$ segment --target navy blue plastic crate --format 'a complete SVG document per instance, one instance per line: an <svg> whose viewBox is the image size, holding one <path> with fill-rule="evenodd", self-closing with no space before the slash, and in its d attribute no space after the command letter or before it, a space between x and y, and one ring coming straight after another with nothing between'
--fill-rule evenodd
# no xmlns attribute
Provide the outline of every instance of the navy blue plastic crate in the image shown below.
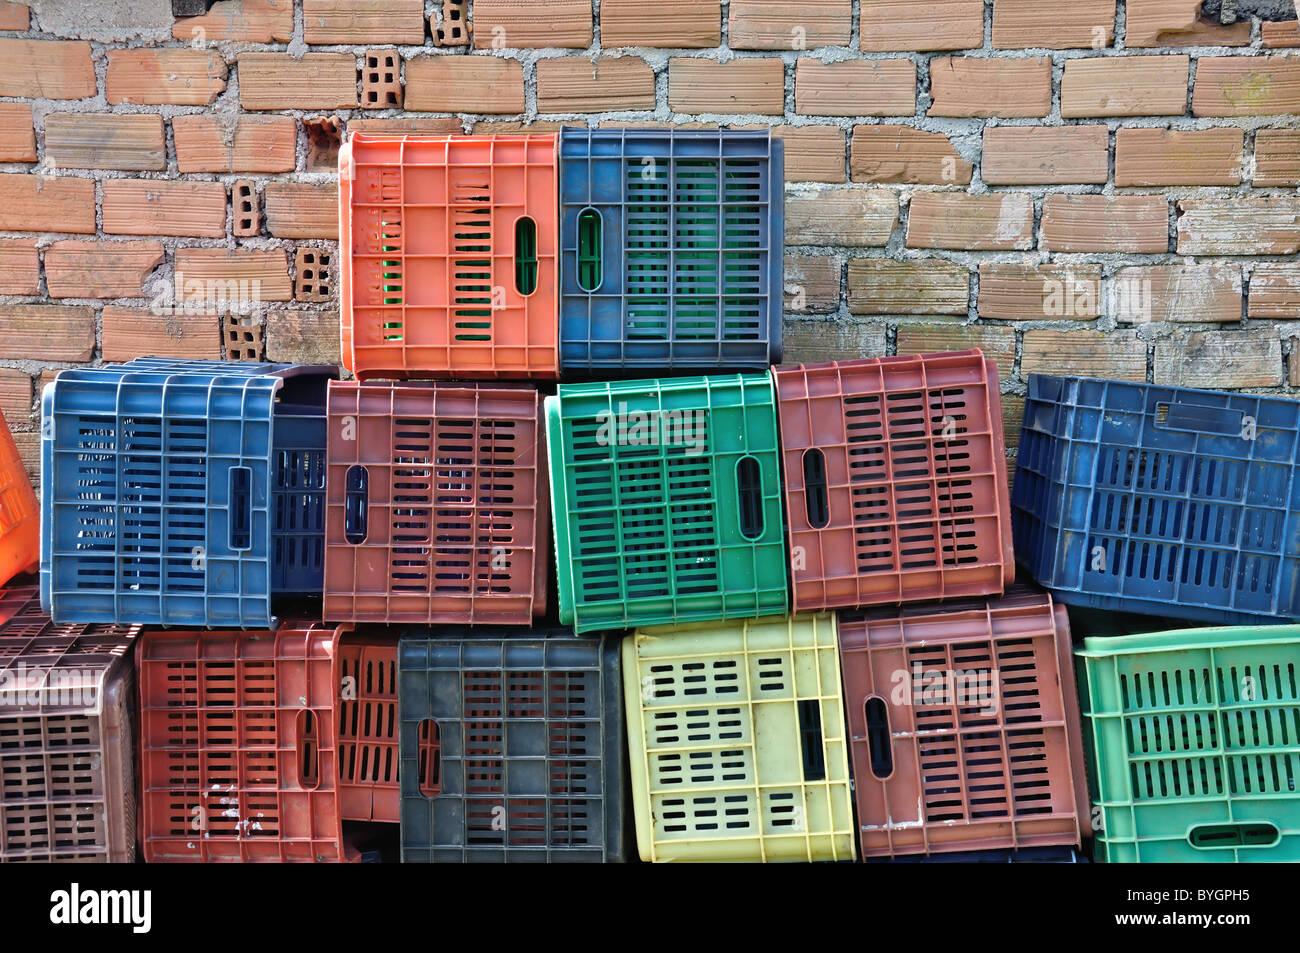
<svg viewBox="0 0 1300 953"><path fill-rule="evenodd" d="M575 637L569 629L540 630L523 637L502 629L480 629L471 639L431 635L430 629L400 639L398 666L402 861L408 862L613 862L626 860L629 841L624 720L619 662L620 638Z"/></svg>
<svg viewBox="0 0 1300 953"><path fill-rule="evenodd" d="M563 129L560 138L561 283L560 322L561 374L568 377L663 371L709 372L763 369L780 362L783 303L783 143L767 131L594 129Z"/></svg>
<svg viewBox="0 0 1300 953"><path fill-rule="evenodd" d="M1017 560L1041 583L1067 604L1225 624L1263 622L1300 617L1300 480L1296 480L1300 443L1300 401L1105 380L1030 375L1012 499L1013 538Z"/></svg>
<svg viewBox="0 0 1300 953"><path fill-rule="evenodd" d="M142 358L123 365L63 370L42 394L41 597L43 607L57 623L119 623L258 628L273 627L272 595L320 594L322 583L325 384L337 374L335 368Z"/></svg>

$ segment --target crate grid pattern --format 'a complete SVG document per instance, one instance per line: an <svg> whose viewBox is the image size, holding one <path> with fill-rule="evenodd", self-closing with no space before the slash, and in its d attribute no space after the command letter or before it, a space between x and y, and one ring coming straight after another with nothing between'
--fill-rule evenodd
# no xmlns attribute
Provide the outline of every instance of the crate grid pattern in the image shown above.
<svg viewBox="0 0 1300 953"><path fill-rule="evenodd" d="M617 638L580 637L558 630L505 639L488 638L489 629L466 639L404 637L399 646L402 762L402 859L419 862L606 862L626 860L625 743Z"/></svg>
<svg viewBox="0 0 1300 953"><path fill-rule="evenodd" d="M36 587L16 587L0 591L0 710L0 862L98 861L128 863L135 859L136 845L132 676L128 656L139 629L133 626L56 625L42 612Z"/></svg>
<svg viewBox="0 0 1300 953"><path fill-rule="evenodd" d="M997 369L979 350L774 368L786 499L794 610L800 611L1001 593L1014 576L1007 475Z"/></svg>
<svg viewBox="0 0 1300 953"><path fill-rule="evenodd" d="M4 415L0 411L0 587L16 575L39 567L39 505Z"/></svg>
<svg viewBox="0 0 1300 953"><path fill-rule="evenodd" d="M1101 813L1094 847L1098 860L1109 862L1276 862L1300 860L1300 731L1300 625L1189 630L1086 639L1080 651L1085 722L1092 758L1094 806Z"/></svg>
<svg viewBox="0 0 1300 953"><path fill-rule="evenodd" d="M555 135L447 136L387 138L355 134L340 151L340 247L345 258L341 272L341 338L344 365L359 378L522 377L553 379L557 376L557 148ZM515 231L523 217L535 223L531 248ZM526 294L517 281L518 266L531 269L533 289Z"/></svg>
<svg viewBox="0 0 1300 953"><path fill-rule="evenodd" d="M619 371L760 369L780 360L783 301L783 170L783 143L765 131L592 129L568 128L560 132L561 289L560 304L561 367L566 374ZM598 282L583 281L583 273L593 259L600 273ZM599 237L583 233L583 223L594 214Z"/></svg>
<svg viewBox="0 0 1300 953"><path fill-rule="evenodd" d="M840 615L839 635L850 729L862 852L864 857L1079 845L1088 797L1066 609L1045 594L1017 592L1004 598Z"/></svg>
<svg viewBox="0 0 1300 953"><path fill-rule="evenodd" d="M633 802L640 854L643 861L798 861L855 859L848 748L835 616L821 613L780 619L642 629L623 640L624 690L628 714Z"/></svg>
<svg viewBox="0 0 1300 953"><path fill-rule="evenodd" d="M547 498L540 394L530 386L501 384L406 384L335 382L329 388L325 617L335 621L527 624L545 612L550 513Z"/></svg>
<svg viewBox="0 0 1300 953"><path fill-rule="evenodd" d="M344 636L335 649L340 685L340 697L336 707L338 749L340 818L344 820L398 823L400 808L398 742L397 651L393 639L366 642Z"/></svg>
<svg viewBox="0 0 1300 953"><path fill-rule="evenodd" d="M769 375L740 375L646 381L560 385L558 396L546 398L552 503L554 508L561 624L572 624L577 631L784 613L788 603L775 415ZM757 480L742 488L741 465L757 469Z"/></svg>
<svg viewBox="0 0 1300 953"><path fill-rule="evenodd" d="M1300 430L1300 406L1294 400L1088 379L1032 375L1030 380L1012 504L1016 554L1037 581L1071 604L1165 615L1210 623L1247 623L1300 617L1300 482L1295 479Z"/></svg>

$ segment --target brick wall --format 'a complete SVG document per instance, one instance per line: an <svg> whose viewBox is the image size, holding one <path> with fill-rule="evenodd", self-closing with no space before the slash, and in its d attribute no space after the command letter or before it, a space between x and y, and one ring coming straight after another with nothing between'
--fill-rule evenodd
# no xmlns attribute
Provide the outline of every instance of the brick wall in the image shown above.
<svg viewBox="0 0 1300 953"><path fill-rule="evenodd" d="M219 0L204 17L175 20L155 1L159 21L133 33L95 28L89 12L47 24L21 3L0 2L0 401L33 468L38 387L60 367L145 354L337 362L336 147L353 130L431 132L551 131L566 123L771 125L787 144L787 356L805 360L981 346L998 360L1007 394L1021 394L1030 371L1069 371L1168 383L1297 394L1300 352L1291 324L1300 314L1300 32L1295 21L1220 25L1200 17L1198 0L521 0ZM159 289L215 281L256 289L260 304L228 313L160 307ZM1008 438L1014 444L1021 402L1007 400Z"/></svg>

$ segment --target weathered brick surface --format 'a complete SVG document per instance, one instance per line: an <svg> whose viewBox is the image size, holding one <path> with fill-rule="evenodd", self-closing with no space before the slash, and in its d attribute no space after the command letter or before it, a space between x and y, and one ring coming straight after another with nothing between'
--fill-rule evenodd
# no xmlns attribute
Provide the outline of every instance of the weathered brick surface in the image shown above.
<svg viewBox="0 0 1300 953"><path fill-rule="evenodd" d="M871 52L953 50L980 47L983 41L984 3L980 0L860 0L861 18L861 49Z"/></svg>
<svg viewBox="0 0 1300 953"><path fill-rule="evenodd" d="M1162 253L1169 250L1168 223L1169 211L1168 200L1162 196L1117 196L1053 194L1043 202L1042 231L1043 248L1055 252L1103 252Z"/></svg>
<svg viewBox="0 0 1300 953"><path fill-rule="evenodd" d="M1015 193L1000 193L983 196L974 196L953 192L914 194L910 207L906 241L907 248L929 248L959 250L1025 250L1033 247L1034 207L1030 195Z"/></svg>
<svg viewBox="0 0 1300 953"><path fill-rule="evenodd" d="M238 60L240 105L247 110L310 109L352 108L358 105L356 57L352 54L310 53L299 59L280 53L243 53Z"/></svg>
<svg viewBox="0 0 1300 953"><path fill-rule="evenodd" d="M189 49L132 49L109 51L106 81L106 99L111 104L141 104L208 105L225 89L228 72L225 62L215 53Z"/></svg>
<svg viewBox="0 0 1300 953"><path fill-rule="evenodd" d="M164 260L164 248L158 241L129 241L121 242L82 240L68 240L53 243L45 252L45 270L49 295L53 298L104 298L141 297L145 292L144 283L150 272Z"/></svg>
<svg viewBox="0 0 1300 953"><path fill-rule="evenodd" d="M1077 125L1060 127L987 127L984 132L982 178L989 185L1058 184L1105 184L1109 176L1109 132L1104 125Z"/></svg>
<svg viewBox="0 0 1300 953"><path fill-rule="evenodd" d="M337 312L323 311L290 310L273 312L268 317L266 327L266 357L269 361L315 364L337 365L340 361L339 317Z"/></svg>
<svg viewBox="0 0 1300 953"><path fill-rule="evenodd" d="M968 269L963 265L942 260L898 261L887 259L851 259L848 264L848 307L852 314L937 314L966 315L968 307L970 277Z"/></svg>
<svg viewBox="0 0 1300 953"><path fill-rule="evenodd" d="M26 31L30 24L30 9L27 4L5 0L0 3L0 30L9 31Z"/></svg>
<svg viewBox="0 0 1300 953"><path fill-rule="evenodd" d="M772 128L773 135L784 142L785 177L787 182L841 183L845 181L845 131L839 127L826 125L808 126L783 125Z"/></svg>
<svg viewBox="0 0 1300 953"><path fill-rule="evenodd" d="M1202 0L1128 0L1126 7L1126 45L1132 48L1167 46L1222 46L1243 45L1249 42L1250 30L1249 20L1228 26L1224 26L1201 15Z"/></svg>
<svg viewBox="0 0 1300 953"><path fill-rule="evenodd" d="M729 45L734 49L759 50L800 50L823 46L843 46L848 44L851 32L852 0L731 0L728 35Z"/></svg>
<svg viewBox="0 0 1300 953"><path fill-rule="evenodd" d="M788 312L807 313L824 313L833 311L837 308L840 298L840 278L842 266L841 260L835 256L785 255L785 307Z"/></svg>
<svg viewBox="0 0 1300 953"><path fill-rule="evenodd" d="M654 74L645 61L635 57L601 58L594 63L589 58L579 57L542 59L537 65L538 111L544 113L602 112L620 110L653 109L655 104Z"/></svg>
<svg viewBox="0 0 1300 953"><path fill-rule="evenodd" d="M231 131L215 114L176 116L172 121L178 169L182 172L285 172L294 170L297 124L293 117L256 115L240 117Z"/></svg>
<svg viewBox="0 0 1300 953"><path fill-rule="evenodd" d="M43 304L0 304L0 360L32 360L58 362L82 362L90 360L95 346L94 310L90 307Z"/></svg>
<svg viewBox="0 0 1300 953"><path fill-rule="evenodd" d="M9 368L0 368L0 413L3 413L5 421L11 431L29 430L32 426L33 420L33 381L30 375L22 371Z"/></svg>
<svg viewBox="0 0 1300 953"><path fill-rule="evenodd" d="M992 263L980 266L978 309L979 317L1009 320L1093 320L1099 316L1101 304L1101 267L1096 265L1027 265Z"/></svg>
<svg viewBox="0 0 1300 953"><path fill-rule="evenodd" d="M287 301L293 297L285 249L184 248L176 250L174 280L176 299L190 297L193 290L217 289L229 302Z"/></svg>
<svg viewBox="0 0 1300 953"><path fill-rule="evenodd" d="M51 176L10 173L0 173L0 231L55 232L93 234L95 230L95 189L92 180L65 176Z"/></svg>
<svg viewBox="0 0 1300 953"><path fill-rule="evenodd" d="M1241 182L1245 135L1242 129L1228 128L1186 131L1138 128L1118 130L1116 141L1115 185L1122 187L1135 186L1152 187L1176 185L1236 185Z"/></svg>
<svg viewBox="0 0 1300 953"><path fill-rule="evenodd" d="M796 112L803 115L826 116L910 116L916 113L916 69L912 61L901 59L825 63L809 58L800 58L796 65L795 88Z"/></svg>
<svg viewBox="0 0 1300 953"><path fill-rule="evenodd" d="M1270 55L1265 57L1199 57L1192 101L1193 115L1200 117L1224 117L1261 116L1300 113L1300 59Z"/></svg>
<svg viewBox="0 0 1300 953"><path fill-rule="evenodd" d="M784 108L784 64L777 58L748 58L719 63L708 59L675 57L669 61L668 104L672 110L683 113L754 114L780 115Z"/></svg>
<svg viewBox="0 0 1300 953"><path fill-rule="evenodd" d="M852 136L850 165L851 179L855 182L867 182L946 185L969 185L972 175L971 164L959 156L950 139L942 133L925 132L903 125L857 125Z"/></svg>
<svg viewBox="0 0 1300 953"><path fill-rule="evenodd" d="M218 316L211 314L191 314L181 309L159 315L148 309L109 306L104 308L102 319L102 347L104 361L125 361L141 355L149 355L182 359L213 360L222 357Z"/></svg>
<svg viewBox="0 0 1300 953"><path fill-rule="evenodd" d="M1300 129L1261 129L1256 133L1255 148L1255 172L1253 184L1258 187L1291 186L1300 185Z"/></svg>
<svg viewBox="0 0 1300 953"><path fill-rule="evenodd" d="M845 360L885 355L887 351L887 337L884 326L859 322L830 322L823 320L786 320L784 326L784 363L817 363L835 360Z"/></svg>
<svg viewBox="0 0 1300 953"><path fill-rule="evenodd" d="M1256 266L1251 275L1249 285L1248 315L1252 318L1300 318L1300 263L1288 262L1265 262Z"/></svg>
<svg viewBox="0 0 1300 953"><path fill-rule="evenodd" d="M588 0L475 0L472 10L473 22L473 45L478 49L492 48L494 41L511 48L535 48L558 47L587 48L592 42L592 8Z"/></svg>
<svg viewBox="0 0 1300 953"><path fill-rule="evenodd" d="M1262 45L1267 48L1300 48L1300 29L1297 29L1297 20L1278 22L1265 22L1261 23Z"/></svg>
<svg viewBox="0 0 1300 953"><path fill-rule="evenodd" d="M112 179L103 182L102 226L105 234L217 237L225 235L227 195L225 186L221 183L148 180Z"/></svg>
<svg viewBox="0 0 1300 953"><path fill-rule="evenodd" d="M1145 381L1147 370L1147 345L1132 331L1117 331L1106 334L1089 330L1058 331L1054 330L1028 330L1023 336L1020 366L1020 378L1027 379L1032 373L1061 374L1138 381Z"/></svg>
<svg viewBox="0 0 1300 953"><path fill-rule="evenodd" d="M922 354L978 348L994 361L1001 380L1011 380L1016 353L1016 337L1014 328L1006 327L948 323L944 324L899 324L896 343L898 354ZM1019 403L1014 398L1008 397L1003 403Z"/></svg>
<svg viewBox="0 0 1300 953"><path fill-rule="evenodd" d="M304 39L308 44L360 44L369 43L422 44L424 39L424 0L302 0Z"/></svg>
<svg viewBox="0 0 1300 953"><path fill-rule="evenodd" d="M267 228L272 236L280 238L317 238L338 239L338 210L337 189L331 185L317 185L300 183L270 182L265 188L264 197Z"/></svg>
<svg viewBox="0 0 1300 953"><path fill-rule="evenodd" d="M525 106L523 68L521 62L486 56L437 56L408 59L406 65L406 109L414 111L491 113L509 114L522 113Z"/></svg>
<svg viewBox="0 0 1300 953"><path fill-rule="evenodd" d="M31 107L28 103L6 102L0 104L0 129L7 131L0 138L0 162L23 162L36 161L37 154Z"/></svg>
<svg viewBox="0 0 1300 953"><path fill-rule="evenodd" d="M669 0L648 4L643 0L601 0L600 23L602 46L607 49L615 47L661 47L684 48L714 47L721 41L721 0ZM664 28L664 24L672 24L670 31Z"/></svg>
<svg viewBox="0 0 1300 953"><path fill-rule="evenodd" d="M1045 56L1026 59L990 59L971 57L946 57L933 60L930 67L932 105L928 111L930 117L961 117L1042 118L1050 113L1052 96L1051 63Z"/></svg>
<svg viewBox="0 0 1300 953"><path fill-rule="evenodd" d="M1098 49L1110 46L1113 41L1117 0L1071 0L1067 3L1054 4L1036 0L997 0L993 9L992 45L996 49L1039 48L1054 49L1089 48Z"/></svg>
<svg viewBox="0 0 1300 953"><path fill-rule="evenodd" d="M39 293L40 261L35 239L10 238L0 240L0 294L19 295L35 295Z"/></svg>
<svg viewBox="0 0 1300 953"><path fill-rule="evenodd" d="M1184 55L1154 55L1117 58L1095 57L1071 59L1066 62L1061 85L1061 116L1065 118L1152 116L1182 116L1186 111L1191 59Z"/></svg>
<svg viewBox="0 0 1300 953"><path fill-rule="evenodd" d="M1184 332L1173 337L1157 340L1155 344L1154 379L1157 384L1204 388L1240 388L1276 386L1282 383L1282 362L1281 345L1277 331L1272 328L1253 328L1248 330Z"/></svg>
<svg viewBox="0 0 1300 953"><path fill-rule="evenodd" d="M160 115L142 114L104 114L50 113L45 120L45 154L48 165L60 168L101 169L136 171L161 171L166 169L166 147L163 120Z"/></svg>
<svg viewBox="0 0 1300 953"><path fill-rule="evenodd" d="M256 43L287 42L292 38L294 13L292 0L217 0L205 15L177 19L172 30L174 38L190 41L198 39L204 42L239 42Z"/></svg>
<svg viewBox="0 0 1300 953"><path fill-rule="evenodd" d="M97 89L90 43L82 41L47 41L0 37L0 96L42 98L71 100L95 96Z"/></svg>
<svg viewBox="0 0 1300 953"><path fill-rule="evenodd" d="M1114 309L1116 320L1135 324L1155 322L1237 322L1242 318L1243 288L1241 268L1237 264L1216 263L1207 265L1166 265L1121 268L1115 275Z"/></svg>
<svg viewBox="0 0 1300 953"><path fill-rule="evenodd" d="M899 199L894 192L883 189L827 189L816 193L797 193L787 196L785 204L785 240L787 245L884 246L899 221Z"/></svg>
<svg viewBox="0 0 1300 953"><path fill-rule="evenodd" d="M1292 255L1300 251L1300 195L1278 195L1274 196L1235 198L1189 199L1179 201L1180 217L1178 221L1178 253L1186 255Z"/></svg>

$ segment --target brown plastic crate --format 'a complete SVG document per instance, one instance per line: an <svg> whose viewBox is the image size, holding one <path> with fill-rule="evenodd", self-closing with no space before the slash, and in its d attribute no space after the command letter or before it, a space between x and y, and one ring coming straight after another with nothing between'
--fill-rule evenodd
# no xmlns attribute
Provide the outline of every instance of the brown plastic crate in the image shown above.
<svg viewBox="0 0 1300 953"><path fill-rule="evenodd" d="M136 851L135 792L133 769L133 685L129 651L138 626L55 625L42 611L35 587L17 587L0 591L0 861L132 862Z"/></svg>
<svg viewBox="0 0 1300 953"><path fill-rule="evenodd" d="M550 530L540 396L535 388L520 384L332 382L328 395L324 618L338 622L526 624L545 613Z"/></svg>
<svg viewBox="0 0 1300 953"><path fill-rule="evenodd" d="M349 628L306 622L284 622L276 631L148 631L137 643L141 720L141 775L140 828L144 859L149 862L190 861L356 861L361 855L344 839L343 820L397 822L399 814L395 696L396 638L357 635Z"/></svg>
<svg viewBox="0 0 1300 953"><path fill-rule="evenodd" d="M999 594L1014 577L1006 454L996 365L977 349L963 352L880 358L774 368L795 612Z"/></svg>
<svg viewBox="0 0 1300 953"><path fill-rule="evenodd" d="M1003 598L925 607L908 607L841 614L839 624L841 662L849 724L860 837L863 857L1079 844L1089 809L1069 626L1065 608L1043 592L1015 591Z"/></svg>

